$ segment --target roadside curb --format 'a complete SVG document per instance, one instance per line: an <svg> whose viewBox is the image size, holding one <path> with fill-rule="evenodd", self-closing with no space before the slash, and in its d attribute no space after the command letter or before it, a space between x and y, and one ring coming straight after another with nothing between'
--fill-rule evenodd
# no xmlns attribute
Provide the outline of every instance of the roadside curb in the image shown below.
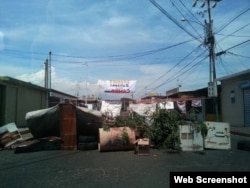
<svg viewBox="0 0 250 188"><path fill-rule="evenodd" d="M241 136L250 137L250 133L246 133L235 131L230 131L231 134L237 135Z"/></svg>

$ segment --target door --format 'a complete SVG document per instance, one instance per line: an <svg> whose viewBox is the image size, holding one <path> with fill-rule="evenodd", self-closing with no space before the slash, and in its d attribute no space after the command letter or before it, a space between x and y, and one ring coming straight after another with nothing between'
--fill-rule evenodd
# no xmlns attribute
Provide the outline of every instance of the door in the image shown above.
<svg viewBox="0 0 250 188"><path fill-rule="evenodd" d="M77 149L77 141L76 136L77 138L76 123L76 111L75 107L71 104L60 104L60 136L62 140L61 149L66 150L73 150Z"/></svg>
<svg viewBox="0 0 250 188"><path fill-rule="evenodd" d="M244 104L244 126L246 127L250 127L250 88L246 89L243 90Z"/></svg>

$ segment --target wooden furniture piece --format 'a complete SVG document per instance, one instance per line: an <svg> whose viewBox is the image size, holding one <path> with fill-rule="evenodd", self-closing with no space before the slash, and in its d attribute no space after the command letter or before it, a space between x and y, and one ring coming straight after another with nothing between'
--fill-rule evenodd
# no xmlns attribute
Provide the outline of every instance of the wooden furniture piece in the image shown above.
<svg viewBox="0 0 250 188"><path fill-rule="evenodd" d="M150 151L150 142L148 138L144 138L140 139L137 139L135 142L135 153L140 156L141 155L149 155Z"/></svg>

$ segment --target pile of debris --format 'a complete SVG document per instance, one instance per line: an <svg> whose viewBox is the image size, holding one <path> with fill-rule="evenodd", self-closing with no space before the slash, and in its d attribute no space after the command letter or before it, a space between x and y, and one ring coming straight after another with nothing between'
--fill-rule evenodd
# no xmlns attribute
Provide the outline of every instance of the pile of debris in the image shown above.
<svg viewBox="0 0 250 188"><path fill-rule="evenodd" d="M49 150L88 150L99 149L100 152L106 151L125 150L134 150L137 130L126 126L132 122L127 122L123 125L116 128L114 116L108 116L99 111L81 107L68 103L62 103L46 109L42 109L28 112L25 117L27 125L27 128L18 129L15 123L10 123L1 127L0 128L0 149L10 149L14 150L14 153L19 153ZM126 118L130 114L126 114Z"/></svg>
<svg viewBox="0 0 250 188"><path fill-rule="evenodd" d="M45 150L66 149L64 150L78 149L78 143L82 137L91 137L95 138L95 147L92 148L97 149L98 145L97 143L98 139L99 130L102 126L103 120L102 113L98 111L76 106L72 104L68 103L62 103L55 106L45 109L43 109L27 112L25 118L27 124L27 128L18 129L15 123L10 123L1 127L0 128L0 146L1 150L6 149L13 149L15 153L36 151Z"/></svg>
<svg viewBox="0 0 250 188"><path fill-rule="evenodd" d="M14 150L14 153L18 153L29 152L45 150L56 150L60 149L61 139L58 137L48 137L36 139L34 139L32 134L30 133L29 128L19 128L19 130L14 122L13 122L0 127L0 149L2 150L7 149Z"/></svg>

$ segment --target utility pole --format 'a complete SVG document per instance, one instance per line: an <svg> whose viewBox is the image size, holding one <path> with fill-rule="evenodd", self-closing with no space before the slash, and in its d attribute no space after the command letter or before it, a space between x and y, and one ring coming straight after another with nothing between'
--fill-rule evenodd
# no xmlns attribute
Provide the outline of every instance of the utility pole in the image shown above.
<svg viewBox="0 0 250 188"><path fill-rule="evenodd" d="M88 98L88 93L87 88L88 90L87 86L88 74L87 70L88 66L87 62L86 64L85 62L86 68L86 91L85 104L87 107L88 100L87 96Z"/></svg>
<svg viewBox="0 0 250 188"><path fill-rule="evenodd" d="M210 81L208 84L208 96L213 97L213 100L215 108L216 119L217 123L219 121L218 108L218 97L217 84L216 77L215 58L215 40L213 32L213 21L211 17L211 11L210 4L210 0L207 0L208 11L209 23L209 29L208 42L210 43L209 48L209 52L210 70ZM216 4L218 0L216 1L215 2Z"/></svg>
<svg viewBox="0 0 250 188"><path fill-rule="evenodd" d="M51 52L49 52L49 56L48 57L45 61L45 87L48 91L47 95L47 99L48 103L47 106L50 107L50 104L49 99L51 95Z"/></svg>
<svg viewBox="0 0 250 188"><path fill-rule="evenodd" d="M208 19L208 23L205 19L205 27L206 33L205 40L205 44L208 45L209 49L209 61L210 65L209 68L210 72L209 74L210 80L208 84L208 96L211 97L216 97L218 96L217 89L216 77L215 60L215 51L214 53L215 47L215 40L213 32L213 21L211 17L211 14L210 1L213 1L211 0L207 0L207 5ZM220 0L213 0L214 1L216 2Z"/></svg>
<svg viewBox="0 0 250 188"><path fill-rule="evenodd" d="M49 51L48 64L48 88L51 89L51 57L52 53L50 52Z"/></svg>
<svg viewBox="0 0 250 188"><path fill-rule="evenodd" d="M209 73L208 92L208 97L212 97L214 102L216 117L216 121L219 121L218 112L218 103L217 99L218 95L217 86L216 76L215 59L215 39L213 31L213 22L211 14L211 7L210 2L212 1L214 4L212 6L213 9L216 6L217 2L221 1L222 0L201 0L202 2L201 8L202 7L204 7L207 2L208 21L205 20L205 37L204 44L208 46L209 52ZM198 0L195 0L193 4L193 6L195 6Z"/></svg>
<svg viewBox="0 0 250 188"><path fill-rule="evenodd" d="M46 59L44 65L45 63L45 86L44 84L45 88L48 88L48 59Z"/></svg>

